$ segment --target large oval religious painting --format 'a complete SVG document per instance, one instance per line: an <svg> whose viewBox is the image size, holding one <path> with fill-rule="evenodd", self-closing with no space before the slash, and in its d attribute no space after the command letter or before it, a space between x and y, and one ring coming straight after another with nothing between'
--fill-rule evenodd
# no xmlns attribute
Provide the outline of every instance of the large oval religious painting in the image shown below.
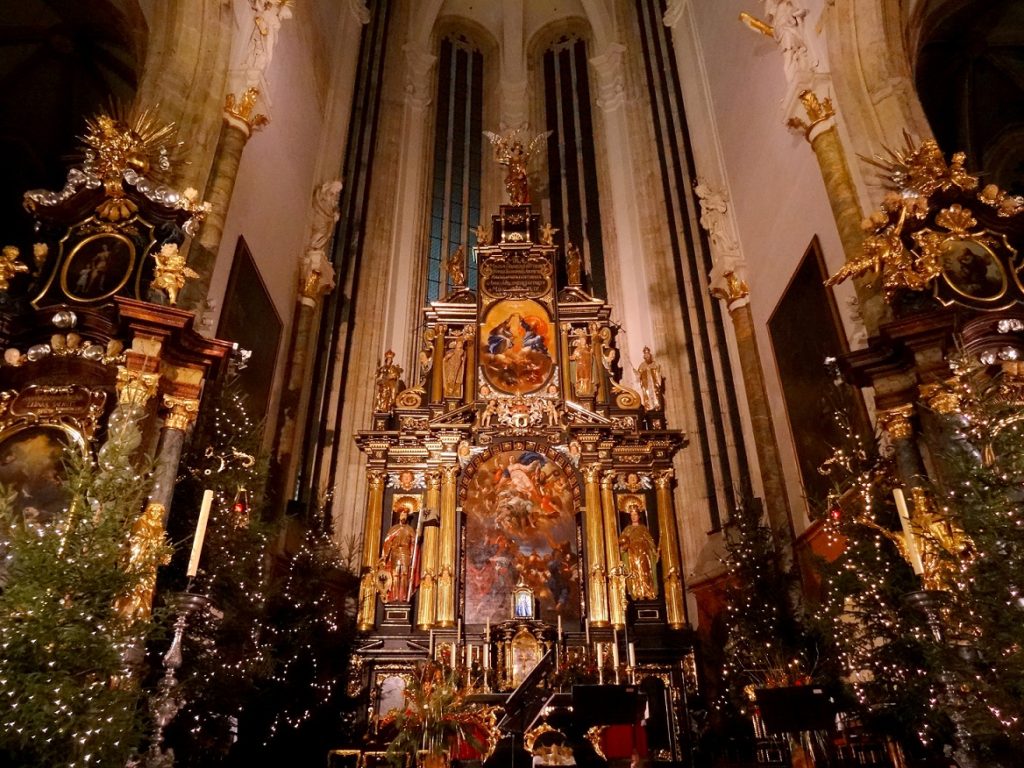
<svg viewBox="0 0 1024 768"><path fill-rule="evenodd" d="M573 492L566 472L555 459L535 450L497 450L489 455L485 454L468 482L463 495L463 507L466 517L466 561L465 614L467 623L497 622L510 618L512 590L520 579L533 589L540 619L554 623L560 614L567 621L580 619L580 583Z"/></svg>
<svg viewBox="0 0 1024 768"><path fill-rule="evenodd" d="M549 313L540 303L529 299L500 301L486 313L481 334L481 362L486 379L499 391L511 394L521 394L537 391L547 382L553 367L552 353L555 341L555 329Z"/></svg>

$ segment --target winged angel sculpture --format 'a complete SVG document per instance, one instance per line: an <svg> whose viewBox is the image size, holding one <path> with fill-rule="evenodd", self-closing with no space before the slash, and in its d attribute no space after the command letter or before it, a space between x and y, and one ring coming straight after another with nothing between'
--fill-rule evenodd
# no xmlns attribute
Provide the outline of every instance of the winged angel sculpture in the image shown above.
<svg viewBox="0 0 1024 768"><path fill-rule="evenodd" d="M526 128L521 128L499 134L488 131L483 132L495 149L495 157L498 163L507 167L505 185L512 205L523 205L529 203L529 195L527 179L527 165L539 145L550 135L551 131L540 133L530 138Z"/></svg>

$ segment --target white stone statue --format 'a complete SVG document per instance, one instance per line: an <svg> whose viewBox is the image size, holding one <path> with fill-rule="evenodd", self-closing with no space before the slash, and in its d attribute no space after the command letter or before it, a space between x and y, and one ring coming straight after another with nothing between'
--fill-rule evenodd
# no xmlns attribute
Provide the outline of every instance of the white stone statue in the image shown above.
<svg viewBox="0 0 1024 768"><path fill-rule="evenodd" d="M258 85L259 77L265 73L271 62L278 34L283 21L292 18L292 0L248 0L253 14L253 27L243 65L251 85Z"/></svg>

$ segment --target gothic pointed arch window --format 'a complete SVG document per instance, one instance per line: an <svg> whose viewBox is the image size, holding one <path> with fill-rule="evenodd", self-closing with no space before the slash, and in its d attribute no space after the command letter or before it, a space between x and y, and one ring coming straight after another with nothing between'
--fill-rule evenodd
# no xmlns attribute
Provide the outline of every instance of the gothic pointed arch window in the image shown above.
<svg viewBox="0 0 1024 768"><path fill-rule="evenodd" d="M551 223L561 231L562 244L573 243L580 250L591 293L598 296L606 295L604 258L602 242L597 166L595 157L593 116L588 66L587 41L575 32L556 36L542 51L542 63L545 127L551 134L548 139L548 191Z"/></svg>
<svg viewBox="0 0 1024 768"><path fill-rule="evenodd" d="M484 54L463 32L444 35L440 41L433 155L430 183L430 212L426 295L428 302L443 299L446 293L446 276L442 267L446 257L461 246L469 253L475 242L473 231L481 219L481 164L483 145ZM476 283L476 264L469 258L467 280L470 287Z"/></svg>

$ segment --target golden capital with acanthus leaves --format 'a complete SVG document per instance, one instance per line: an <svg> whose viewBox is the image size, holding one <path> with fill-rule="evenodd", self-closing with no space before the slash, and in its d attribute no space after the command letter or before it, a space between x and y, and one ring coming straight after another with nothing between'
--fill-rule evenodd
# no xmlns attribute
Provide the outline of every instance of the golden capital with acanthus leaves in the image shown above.
<svg viewBox="0 0 1024 768"><path fill-rule="evenodd" d="M269 119L264 115L255 112L257 100L260 94L259 89L254 86L249 86L239 97L232 93L228 93L225 99L225 113L230 117L245 124L250 132L263 127L269 123Z"/></svg>
<svg viewBox="0 0 1024 768"><path fill-rule="evenodd" d="M799 98L807 115L809 122L796 117L791 118L786 125L796 130L803 130L806 138L810 139L810 133L818 125L834 117L835 113L832 100L828 98L820 99L812 90L805 90L799 94Z"/></svg>
<svg viewBox="0 0 1024 768"><path fill-rule="evenodd" d="M601 480L601 485L605 487L611 487L614 482L618 473L613 470L608 470L602 473Z"/></svg>
<svg viewBox="0 0 1024 768"><path fill-rule="evenodd" d="M442 481L444 485L450 485L454 483L457 477L459 469L458 465L451 464L453 465L443 465L439 468L442 475Z"/></svg>
<svg viewBox="0 0 1024 768"><path fill-rule="evenodd" d="M947 415L958 412L960 408L960 399L958 395L946 386L938 383L929 383L919 386L921 397L930 408L941 415Z"/></svg>
<svg viewBox="0 0 1024 768"><path fill-rule="evenodd" d="M116 383L119 404L143 406L156 394L160 378L159 373L128 370L125 366L119 366Z"/></svg>
<svg viewBox="0 0 1024 768"><path fill-rule="evenodd" d="M436 489L440 486L441 478L441 471L437 468L430 468L425 473L426 486L430 489Z"/></svg>
<svg viewBox="0 0 1024 768"><path fill-rule="evenodd" d="M370 487L375 490L379 490L383 488L387 475L383 470L375 469L367 469L367 477Z"/></svg>
<svg viewBox="0 0 1024 768"><path fill-rule="evenodd" d="M913 405L905 405L879 412L878 421L880 428L886 432L892 440L901 440L910 438L913 433L913 428L910 420L913 414Z"/></svg>
<svg viewBox="0 0 1024 768"><path fill-rule="evenodd" d="M589 483L597 484L599 481L602 470L601 464L589 464L581 468L586 483L591 484Z"/></svg>
<svg viewBox="0 0 1024 768"><path fill-rule="evenodd" d="M165 417L164 424L165 428L177 430L183 432L187 431L188 427L195 422L199 409L199 400L195 398L187 398L166 394L162 397L164 406L169 412Z"/></svg>
<svg viewBox="0 0 1024 768"><path fill-rule="evenodd" d="M721 275L721 279L710 287L710 292L713 297L729 302L747 298L751 292L746 282L739 277L734 271L729 271Z"/></svg>
<svg viewBox="0 0 1024 768"><path fill-rule="evenodd" d="M661 470L655 473L655 483L657 488L668 488L670 487L675 474L673 469L672 468Z"/></svg>

